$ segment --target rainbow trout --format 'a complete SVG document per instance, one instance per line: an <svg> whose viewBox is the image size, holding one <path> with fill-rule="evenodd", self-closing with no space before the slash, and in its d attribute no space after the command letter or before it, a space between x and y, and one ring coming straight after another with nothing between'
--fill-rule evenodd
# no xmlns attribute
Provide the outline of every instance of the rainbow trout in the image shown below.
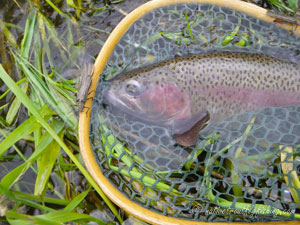
<svg viewBox="0 0 300 225"><path fill-rule="evenodd" d="M146 122L150 124L157 124L170 129L170 133L181 146L193 146L200 130L204 129L207 125L214 123L233 114L250 111L268 106L279 107L300 105L300 65L277 59L266 55L243 53L225 53L211 53L178 58L162 62L122 74L111 80L109 88L104 94L103 103Z"/></svg>

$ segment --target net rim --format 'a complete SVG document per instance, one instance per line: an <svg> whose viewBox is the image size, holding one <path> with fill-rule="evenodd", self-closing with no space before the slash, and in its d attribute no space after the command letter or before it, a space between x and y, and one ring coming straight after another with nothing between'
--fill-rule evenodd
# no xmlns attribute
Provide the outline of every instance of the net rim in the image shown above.
<svg viewBox="0 0 300 225"><path fill-rule="evenodd" d="M99 79L113 51L115 46L133 23L149 12L162 7L170 5L185 4L191 4L195 3L216 5L230 8L234 10L246 13L254 17L270 23L274 21L274 19L266 14L267 10L253 4L240 1L241 0L153 0L140 6L123 18L110 35L104 44L96 59L94 66L94 71L92 77L92 82L89 91L91 98L87 99L84 108L89 109L92 107L92 102ZM201 222L176 218L165 216L145 208L129 199L112 184L103 174L97 162L92 149L89 137L90 127L91 110L83 110L79 115L79 145L82 158L87 169L104 193L118 206L128 213L144 221L154 224L196 224L201 225L208 224L208 222ZM255 222L255 224L265 224L269 223L274 224L286 224L293 225L298 223L295 221L274 221L270 222ZM291 24L275 24L287 30L292 30L293 28ZM249 224L248 222L235 222L236 225ZM300 36L300 28L294 33L298 36ZM220 224L228 224L227 222L225 223L217 223Z"/></svg>

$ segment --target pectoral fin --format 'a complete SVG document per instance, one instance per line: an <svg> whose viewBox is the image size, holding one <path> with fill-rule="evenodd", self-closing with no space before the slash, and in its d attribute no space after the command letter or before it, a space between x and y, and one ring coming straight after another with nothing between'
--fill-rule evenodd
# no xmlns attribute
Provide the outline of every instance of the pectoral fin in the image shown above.
<svg viewBox="0 0 300 225"><path fill-rule="evenodd" d="M203 129L207 126L210 116L208 111L203 111L191 117L184 119L182 119L175 121L172 131L172 134L177 143L183 146L190 146L194 145L198 135L199 131Z"/></svg>

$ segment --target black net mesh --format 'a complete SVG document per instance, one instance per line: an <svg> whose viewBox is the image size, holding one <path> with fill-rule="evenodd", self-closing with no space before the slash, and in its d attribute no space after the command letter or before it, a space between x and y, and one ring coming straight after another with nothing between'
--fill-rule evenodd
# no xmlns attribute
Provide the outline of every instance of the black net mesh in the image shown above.
<svg viewBox="0 0 300 225"><path fill-rule="evenodd" d="M146 15L132 26L117 45L98 85L92 108L90 139L99 165L105 176L122 192L131 200L158 213L174 217L200 221L255 221L300 220L300 183L299 179L300 167L300 106L282 107L266 107L253 111L234 114L211 125L199 135L195 147L186 147L176 144L168 129L160 125L147 124L121 112L108 110L102 103L104 90L110 85L109 79L128 71L153 63L180 56L212 52L239 52L262 53L300 63L300 43L299 38L286 31L247 15L227 8L212 5L182 4L158 9Z"/></svg>

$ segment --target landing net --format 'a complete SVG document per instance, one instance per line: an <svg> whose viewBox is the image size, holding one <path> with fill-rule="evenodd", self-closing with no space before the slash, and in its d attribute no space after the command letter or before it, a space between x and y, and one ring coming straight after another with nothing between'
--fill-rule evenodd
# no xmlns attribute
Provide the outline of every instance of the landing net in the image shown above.
<svg viewBox="0 0 300 225"><path fill-rule="evenodd" d="M115 187L127 196L132 201L160 214L178 218L201 221L257 221L300 220L300 106L286 107L267 107L256 111L232 115L210 127L205 133L200 135L194 147L183 147L175 144L167 129L156 125L147 125L121 113L108 111L102 104L103 91L111 78L130 70L175 57L212 52L238 52L261 53L298 63L300 62L300 39L289 32L240 12L228 8L205 4L181 4L161 8L149 13L134 23L116 46L98 85L92 108L90 127L90 138L96 158L103 173Z"/></svg>

